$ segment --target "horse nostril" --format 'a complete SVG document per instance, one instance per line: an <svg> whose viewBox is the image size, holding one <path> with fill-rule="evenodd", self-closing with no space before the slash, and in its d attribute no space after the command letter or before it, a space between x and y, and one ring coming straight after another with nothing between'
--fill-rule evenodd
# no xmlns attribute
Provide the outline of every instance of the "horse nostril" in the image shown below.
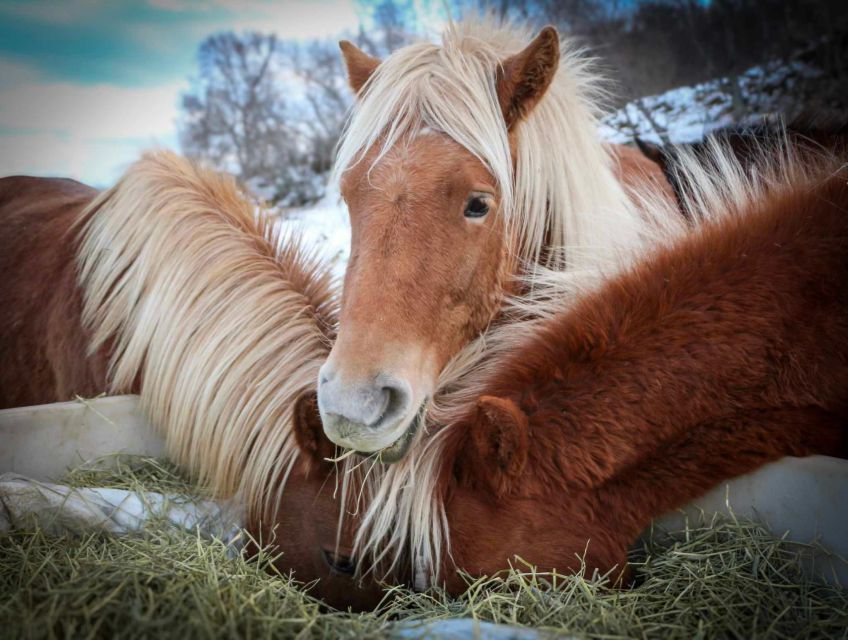
<svg viewBox="0 0 848 640"><path fill-rule="evenodd" d="M368 425L372 427L378 427L383 425L387 419L391 420L393 416L403 413L406 408L408 394L401 385L390 384L381 387L379 392L380 394L379 405L380 409L374 422Z"/></svg>
<svg viewBox="0 0 848 640"><path fill-rule="evenodd" d="M377 414L376 420L369 426L377 426L382 423L384 418L391 406L394 393L393 389L389 387L382 387L380 390L380 397L379 404L380 408Z"/></svg>

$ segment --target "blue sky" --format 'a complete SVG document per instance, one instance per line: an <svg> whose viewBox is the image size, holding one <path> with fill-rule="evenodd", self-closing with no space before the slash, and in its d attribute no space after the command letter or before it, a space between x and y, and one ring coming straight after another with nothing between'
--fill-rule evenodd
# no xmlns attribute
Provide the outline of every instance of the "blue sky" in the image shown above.
<svg viewBox="0 0 848 640"><path fill-rule="evenodd" d="M362 15L352 0L0 0L0 176L16 173L69 176L100 187L109 184L145 147L158 146L177 148L175 124L179 97L195 68L195 55L199 44L208 34L226 29L271 31L286 39L332 36L358 27Z"/></svg>

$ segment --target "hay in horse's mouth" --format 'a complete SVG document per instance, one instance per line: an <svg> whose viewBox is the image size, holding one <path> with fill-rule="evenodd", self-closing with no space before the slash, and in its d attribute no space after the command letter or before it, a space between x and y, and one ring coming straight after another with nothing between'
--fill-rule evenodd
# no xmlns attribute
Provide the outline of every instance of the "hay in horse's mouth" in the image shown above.
<svg viewBox="0 0 848 640"><path fill-rule="evenodd" d="M356 451L356 454L363 457L376 457L378 461L389 464L397 462L404 458L410 449L416 438L428 400L429 399L425 398L406 431L391 445L375 452L364 452Z"/></svg>

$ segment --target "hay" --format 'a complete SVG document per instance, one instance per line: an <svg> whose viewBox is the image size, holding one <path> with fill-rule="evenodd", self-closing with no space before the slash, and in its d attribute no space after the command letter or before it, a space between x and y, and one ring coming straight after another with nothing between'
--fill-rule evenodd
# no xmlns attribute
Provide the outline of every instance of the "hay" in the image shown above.
<svg viewBox="0 0 848 640"><path fill-rule="evenodd" d="M472 581L464 596L454 599L436 590L421 594L393 588L377 612L358 614L327 611L299 583L275 571L267 553L249 562L220 542L153 522L142 535L115 537L100 533L54 539L35 529L0 535L0 635L7 637L146 637L186 639L200 637L386 637L403 625L448 618L466 617L592 638L795 638L848 637L848 593L838 587L823 585L808 579L801 567L813 549L778 539L756 524L721 519L672 535L657 533L633 556L641 584L628 591L609 590L602 578L540 574L523 564L497 578ZM196 494L191 484L166 462L124 460L112 471L93 466L71 472L68 483Z"/></svg>

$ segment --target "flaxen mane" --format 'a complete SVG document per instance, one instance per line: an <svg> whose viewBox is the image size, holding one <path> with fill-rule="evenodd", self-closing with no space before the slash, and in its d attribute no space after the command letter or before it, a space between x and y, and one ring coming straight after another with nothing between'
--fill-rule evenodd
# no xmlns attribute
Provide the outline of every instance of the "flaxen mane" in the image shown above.
<svg viewBox="0 0 848 640"><path fill-rule="evenodd" d="M220 496L239 494L254 510L279 499L265 489L281 485L298 454L291 437L291 415L296 398L313 389L318 369L328 352L334 329L336 303L327 266L303 248L296 238L281 238L270 220L241 193L231 178L198 167L172 153L150 153L134 164L114 186L97 197L82 214L79 223L78 272L83 301L82 318L91 335L90 353L104 349L111 354L108 376L110 393L137 392L153 424L163 430L170 455L195 473Z"/></svg>

